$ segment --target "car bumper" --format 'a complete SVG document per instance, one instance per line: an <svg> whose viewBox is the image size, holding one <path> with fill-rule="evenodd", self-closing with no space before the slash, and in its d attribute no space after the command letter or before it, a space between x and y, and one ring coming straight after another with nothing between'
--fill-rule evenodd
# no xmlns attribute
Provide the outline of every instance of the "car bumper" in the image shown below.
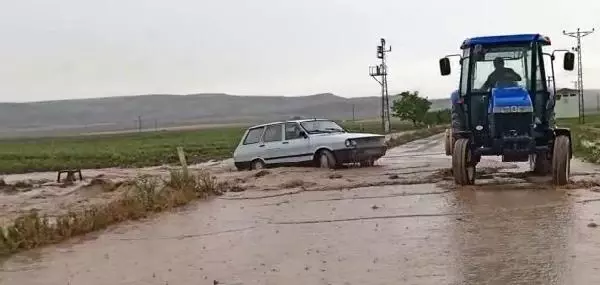
<svg viewBox="0 0 600 285"><path fill-rule="evenodd" d="M375 160L385 155L387 150L387 146L382 146L378 147L359 148L347 149L343 149L334 151L334 154L338 163L345 163L358 162L368 160Z"/></svg>
<svg viewBox="0 0 600 285"><path fill-rule="evenodd" d="M250 169L251 166L251 162L234 162L235 167L239 170L248 169Z"/></svg>

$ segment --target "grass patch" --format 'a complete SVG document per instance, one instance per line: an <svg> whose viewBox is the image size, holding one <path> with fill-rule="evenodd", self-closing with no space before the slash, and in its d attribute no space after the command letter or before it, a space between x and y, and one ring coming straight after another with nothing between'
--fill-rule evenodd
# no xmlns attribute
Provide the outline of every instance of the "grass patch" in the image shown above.
<svg viewBox="0 0 600 285"><path fill-rule="evenodd" d="M580 158L585 161L595 163L600 163L600 145L596 145L600 140L600 130L587 128L580 125L571 126L572 138L572 142L574 155Z"/></svg>
<svg viewBox="0 0 600 285"><path fill-rule="evenodd" d="M585 120L586 124L581 124L578 122L578 118L558 119L556 124L560 127L565 127L570 128L572 137L573 151L575 156L585 161L595 163L600 163L600 145L595 144L600 141L600 114L594 114L590 115L586 114Z"/></svg>
<svg viewBox="0 0 600 285"><path fill-rule="evenodd" d="M131 181L115 185L115 187L126 187L119 197L106 204L98 205L91 205L82 210L69 212L57 217L50 217L34 211L19 217L10 225L4 228L0 228L0 256L7 256L20 251L60 242L76 236L103 229L112 224L128 220L136 220L147 217L151 214L163 211L187 204L191 201L200 198L205 198L211 195L220 195L222 190L214 177L207 172L201 172L197 174L184 175L181 171L172 171L168 179L160 179L156 177L146 176L139 177Z"/></svg>
<svg viewBox="0 0 600 285"><path fill-rule="evenodd" d="M173 151L176 146L183 146L186 150L189 164L214 159L222 159L231 156L243 132L243 128L221 128L192 131L170 131L147 133L136 133L70 137L0 140L0 173L22 173L38 171L56 171L61 169L76 168L135 167L159 165L178 162L177 154Z"/></svg>
<svg viewBox="0 0 600 285"><path fill-rule="evenodd" d="M190 164L202 162L214 159L217 160L231 157L245 129L241 127L222 127L211 129L114 134L108 135L90 135L75 137L55 137L10 139L0 140L0 174L23 173L41 171L55 171L72 168L89 169L111 167L139 167L178 163L177 153L173 151L176 146L182 146L186 151L187 159ZM381 133L381 126L379 121L341 122L341 125L351 131ZM412 125L395 120L392 124L392 130L396 132L413 129Z"/></svg>

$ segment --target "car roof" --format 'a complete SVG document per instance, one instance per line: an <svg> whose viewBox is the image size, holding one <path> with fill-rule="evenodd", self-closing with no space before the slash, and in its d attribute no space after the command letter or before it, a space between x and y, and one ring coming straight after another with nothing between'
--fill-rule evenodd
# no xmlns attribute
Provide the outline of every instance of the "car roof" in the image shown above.
<svg viewBox="0 0 600 285"><path fill-rule="evenodd" d="M310 121L331 121L333 120L325 119L295 119L297 120L278 121L271 122L257 125L252 126L247 129L251 129L258 128L262 127L275 124L288 123L300 123Z"/></svg>

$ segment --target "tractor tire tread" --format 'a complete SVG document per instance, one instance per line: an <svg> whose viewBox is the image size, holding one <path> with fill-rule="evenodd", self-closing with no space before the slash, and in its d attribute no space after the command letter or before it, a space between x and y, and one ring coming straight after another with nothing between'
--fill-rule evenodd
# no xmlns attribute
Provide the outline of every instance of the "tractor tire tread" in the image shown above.
<svg viewBox="0 0 600 285"><path fill-rule="evenodd" d="M570 141L568 136L560 135L555 138L554 143L552 159L552 181L554 185L560 186L568 184L569 180L570 168Z"/></svg>

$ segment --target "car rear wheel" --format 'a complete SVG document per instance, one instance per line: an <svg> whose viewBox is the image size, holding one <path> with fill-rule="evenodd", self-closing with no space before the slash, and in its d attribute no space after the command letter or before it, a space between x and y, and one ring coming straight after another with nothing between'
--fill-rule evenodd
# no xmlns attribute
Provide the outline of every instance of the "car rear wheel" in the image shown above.
<svg viewBox="0 0 600 285"><path fill-rule="evenodd" d="M264 169L265 165L265 164L261 159L257 159L253 161L252 160L251 169L253 170L257 170Z"/></svg>
<svg viewBox="0 0 600 285"><path fill-rule="evenodd" d="M336 159L332 152L328 150L322 150L319 154L319 166L320 168L324 168L335 169L337 165Z"/></svg>

